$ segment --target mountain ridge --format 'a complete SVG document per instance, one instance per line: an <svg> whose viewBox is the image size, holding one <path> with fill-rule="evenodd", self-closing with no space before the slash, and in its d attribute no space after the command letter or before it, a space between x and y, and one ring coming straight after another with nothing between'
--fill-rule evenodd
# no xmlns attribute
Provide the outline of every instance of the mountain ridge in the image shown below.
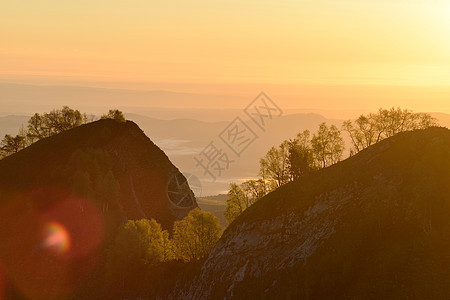
<svg viewBox="0 0 450 300"><path fill-rule="evenodd" d="M101 155L94 149L100 149L108 158L111 171L121 186L120 205L123 209L122 213L128 218L155 217L157 216L164 227L169 227L172 222L182 216L186 215L189 209L180 214L181 210L173 207L168 195L169 181L176 177L184 178L177 168L173 166L163 151L150 140L134 122L119 123L112 120L99 120L41 140L22 150L12 155L0 160L0 172L5 175L0 176L0 189L6 190L27 188L36 185L51 185L55 182L60 183L61 177L74 176L63 168L69 164L71 159L93 159L95 164L96 159L106 159L95 157ZM153 204L149 204L147 200L141 203L144 208L139 208L136 198L147 199L150 194L154 199ZM193 194L188 187L183 187L191 200L193 209L196 206ZM77 149L88 154L76 153ZM55 177L54 173L59 173Z"/></svg>
<svg viewBox="0 0 450 300"><path fill-rule="evenodd" d="M450 130L443 128L433 128L425 130L402 133L381 142L340 163L282 187L271 193L249 208L230 225L193 279L170 296L218 299L239 299L254 297L270 299L287 298L323 299L370 298L396 299L401 298L441 298L450 293L450 261L446 253L450 250L450 223L447 218L450 211Z"/></svg>

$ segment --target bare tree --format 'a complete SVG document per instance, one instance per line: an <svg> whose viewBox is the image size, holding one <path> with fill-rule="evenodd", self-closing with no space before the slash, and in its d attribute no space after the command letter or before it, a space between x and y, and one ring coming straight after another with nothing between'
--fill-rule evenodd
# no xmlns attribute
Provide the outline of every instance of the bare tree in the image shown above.
<svg viewBox="0 0 450 300"><path fill-rule="evenodd" d="M406 109L392 108L390 109L381 109L375 114L362 115L353 122L349 120L344 122L342 128L349 134L352 144L351 152L356 153L384 139L401 132L418 129L423 129L438 125L438 121L428 114L422 113L415 113Z"/></svg>

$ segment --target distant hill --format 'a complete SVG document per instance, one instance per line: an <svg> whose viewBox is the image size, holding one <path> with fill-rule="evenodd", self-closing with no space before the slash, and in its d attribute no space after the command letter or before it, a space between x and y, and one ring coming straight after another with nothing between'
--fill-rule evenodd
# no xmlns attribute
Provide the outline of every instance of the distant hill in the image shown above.
<svg viewBox="0 0 450 300"><path fill-rule="evenodd" d="M271 193L249 208L229 226L196 275L191 274L192 279L187 282L184 288L174 290L170 296L193 299L343 299L448 299L450 294L450 130L442 128L432 128L425 130L401 133L366 149L349 159L282 187Z"/></svg>
<svg viewBox="0 0 450 300"><path fill-rule="evenodd" d="M160 118L150 117L145 115L145 108L139 114L133 113L125 113L127 119L134 121L168 156L175 165L184 173L194 174L201 179L203 187L203 194L209 195L226 192L230 181L239 181L256 176L259 169L259 160L272 146L277 145L285 139L294 138L298 132L307 129L313 132L317 130L320 123L325 122L341 127L343 120L326 118L321 115L303 112L304 113L287 114L268 123L267 132L257 131L258 138L243 154L222 176L218 181L212 183L210 178L203 176L202 169L196 168L193 157L203 150L210 141L217 139L219 134L235 117L240 115L241 110L227 110L225 121L212 121L213 119L222 120L218 115L220 111L206 109L198 112L191 110L164 109L147 112L151 115L161 112ZM9 133L16 134L22 124L26 125L29 117L23 116L5 116L0 118L0 138L3 138L4 134ZM450 115L442 113L432 113L440 122L442 126L450 127ZM201 121L186 117L182 118L183 114L192 117L197 116L204 119L209 110L211 115L209 121ZM181 117L174 119L166 120L162 118L169 115ZM219 141L218 145L228 151L228 147ZM348 137L344 134L347 144L350 142Z"/></svg>
<svg viewBox="0 0 450 300"><path fill-rule="evenodd" d="M250 119L246 121L258 137L238 158L218 137L230 122L205 122L187 119L165 120L160 120L133 114L127 114L127 118L138 123L148 136L160 146L171 159L182 171L196 175L202 181L203 195L211 195L228 191L229 182L255 177L259 170L259 159L263 157L272 146L278 146L284 139L294 138L298 132L308 129L314 133L322 122L327 122L338 126L342 125L342 120L330 120L316 114L298 114L286 115L267 122L267 128L265 132L256 128ZM203 175L203 171L194 164L194 156L198 155L212 140L215 144L228 154L230 159L235 161L230 166L216 182L212 182L211 178ZM243 115L236 114L235 117Z"/></svg>
<svg viewBox="0 0 450 300"><path fill-rule="evenodd" d="M132 113L125 114L128 119L134 121L145 133L153 141L168 155L173 163L184 173L194 174L202 180L203 194L209 195L221 193L227 190L230 181L237 181L247 178L256 176L259 169L259 160L272 146L280 144L283 140L294 137L300 131L307 129L315 131L321 122L328 122L340 126L342 120L330 120L316 114L303 113L287 115L274 119L268 124L266 133L257 129L251 121L247 120L248 125L252 127L259 138L239 157L231 157L235 161L217 182L211 183L211 178L203 176L202 170L196 167L194 162L193 157L201 152L211 141L215 140L217 145L229 153L230 157L234 155L223 142L219 140L218 136L236 116L242 116L241 111L237 111L230 117L229 121L207 122L190 119L183 119L163 120ZM0 124L5 124L0 129L0 139L7 133L16 134L22 124L27 125L28 117L6 116L8 117L0 117Z"/></svg>
<svg viewBox="0 0 450 300"><path fill-rule="evenodd" d="M441 126L445 127L450 128L450 114L442 113L430 113L432 116L438 120Z"/></svg>
<svg viewBox="0 0 450 300"><path fill-rule="evenodd" d="M5 135L6 134L14 134L12 135L18 134L21 126L24 125L25 129L28 121L30 118L30 116L23 116L10 115L6 116L0 116L0 139L2 139Z"/></svg>
<svg viewBox="0 0 450 300"><path fill-rule="evenodd" d="M202 94L187 93L158 90L140 90L91 87L87 86L39 85L0 82L0 97L2 104L2 110L11 113L18 112L30 114L37 112L47 111L60 106L65 105L95 114L104 113L107 108L135 108L137 112L147 108L158 107L177 109L189 109L193 107L217 108L217 103L228 103L229 97L226 95Z"/></svg>
<svg viewBox="0 0 450 300"><path fill-rule="evenodd" d="M225 227L228 225L224 216L224 214L226 206L226 202L228 198L229 197L225 194L219 194L219 195L203 197L197 198L197 202L200 208L205 211L213 213L220 221L221 226Z"/></svg>

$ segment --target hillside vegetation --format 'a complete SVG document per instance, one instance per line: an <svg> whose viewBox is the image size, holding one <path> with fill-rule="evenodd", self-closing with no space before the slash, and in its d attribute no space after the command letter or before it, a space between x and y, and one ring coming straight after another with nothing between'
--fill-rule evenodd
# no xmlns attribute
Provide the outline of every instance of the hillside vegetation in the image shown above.
<svg viewBox="0 0 450 300"><path fill-rule="evenodd" d="M285 185L264 197L241 214L227 229L203 265L200 272L180 290L175 291L172 295L177 297L221 299L231 297L238 299L248 298L293 299L356 298L397 299L413 298L442 299L450 295L450 220L450 130L442 128L432 128L398 134L367 148L349 159Z"/></svg>

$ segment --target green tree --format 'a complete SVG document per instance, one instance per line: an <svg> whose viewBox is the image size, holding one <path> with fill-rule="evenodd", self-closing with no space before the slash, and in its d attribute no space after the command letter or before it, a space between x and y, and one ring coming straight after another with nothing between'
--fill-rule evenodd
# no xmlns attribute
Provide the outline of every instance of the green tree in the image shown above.
<svg viewBox="0 0 450 300"><path fill-rule="evenodd" d="M190 211L188 215L183 219L174 223L173 232L173 243L176 255L176 258L187 262L198 260L207 256L220 238L222 231L218 218L208 212L203 212L198 208Z"/></svg>
<svg viewBox="0 0 450 300"><path fill-rule="evenodd" d="M175 259L175 250L173 241L170 238L169 232L165 230L163 230L162 233L162 248L163 252L162 255L163 262L168 261Z"/></svg>
<svg viewBox="0 0 450 300"><path fill-rule="evenodd" d="M337 127L333 125L329 126L325 123L320 124L318 132L314 134L311 140L311 144L315 160L319 163L321 168L327 167L340 161L342 157L345 148L345 144L343 139L341 133Z"/></svg>
<svg viewBox="0 0 450 300"><path fill-rule="evenodd" d="M139 220L130 220L121 227L113 244L108 250L106 270L107 270L107 280L111 285L118 284L122 290L132 287L136 285L136 279L140 278L140 274L144 274L150 268L173 257L172 253L167 253L169 248L167 244L168 242L168 232L162 230L160 225L154 220L143 219Z"/></svg>
<svg viewBox="0 0 450 300"><path fill-rule="evenodd" d="M251 204L250 200L248 196L239 185L235 183L231 183L230 188L228 192L228 198L226 202L226 209L224 215L226 220L229 224L233 222L240 214L248 208Z"/></svg>
<svg viewBox="0 0 450 300"><path fill-rule="evenodd" d="M126 122L126 120L123 114L120 110L114 109L115 110L111 109L108 113L102 116L101 119L112 119L118 122Z"/></svg>
<svg viewBox="0 0 450 300"><path fill-rule="evenodd" d="M232 222L244 211L260 199L267 194L266 185L262 178L257 180L248 180L242 183L240 186L235 183L230 183L230 189L228 193L228 198L226 204L226 209L224 215L229 225Z"/></svg>

